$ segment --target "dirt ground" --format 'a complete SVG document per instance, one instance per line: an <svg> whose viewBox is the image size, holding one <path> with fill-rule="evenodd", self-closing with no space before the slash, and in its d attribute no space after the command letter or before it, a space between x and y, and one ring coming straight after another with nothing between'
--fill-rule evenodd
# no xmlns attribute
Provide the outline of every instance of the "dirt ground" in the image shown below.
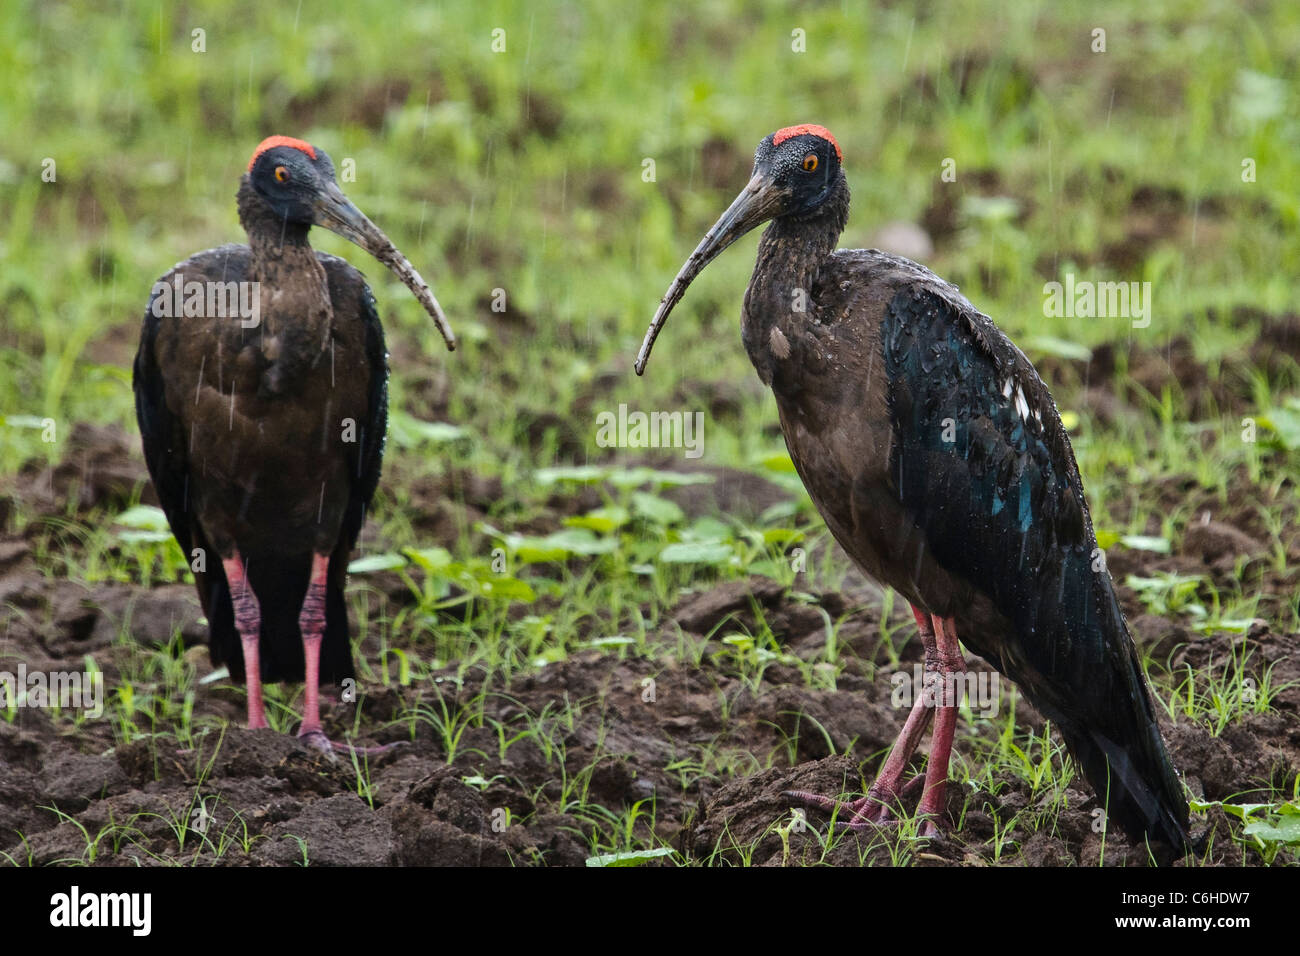
<svg viewBox="0 0 1300 956"><path fill-rule="evenodd" d="M621 811L645 800L634 831L650 829L688 860L776 865L786 862L958 864L1096 865L1104 848L1092 825L1097 801L1083 782L1069 790L1055 830L1018 835L1000 852L993 822L1044 798L1010 775L995 792L976 791L955 777L949 788L949 823L961 826L944 839L917 843L887 831L872 837L846 836L824 851L827 821L810 812L807 826L778 831L792 820L782 790L858 791L869 781L907 712L890 704L890 683L868 675L890 664L880 645L879 594L853 574L841 590L813 590L811 602L762 577L729 581L687 596L662 625L662 644L673 644L677 630L704 637L730 618L744 623L760 605L787 652L809 661L823 652L826 620L852 613L840 629L841 651L853 660L834 691L808 689L794 666L773 663L755 683L723 664L716 638L699 668L663 655L645 661L623 649L585 651L517 678L508 686L483 673L438 684L447 702L483 697L485 725L465 728L452 763L426 722L412 733L396 716L417 703L415 688L366 685L359 709L326 694L326 732L399 746L366 760L361 774L347 758L331 763L282 733L242 730L243 694L218 682L197 686L193 717L228 721L187 751L164 735L121 744L108 719L73 723L39 708L18 708L12 722L0 721L0 847L16 862L87 861L87 843L105 831L92 862L98 865L195 861L203 865L310 864L581 865L590 855L591 818L575 811L572 782L586 789L583 803ZM14 507L50 518L0 536L0 669L81 670L89 654L104 668L109 694L133 647L118 638L124 626L142 649L168 642L177 627L200 677L209 672L197 599L189 585L82 584L38 568L42 547L78 547L78 526L126 505L145 475L134 434L82 425L56 467L34 461L0 496L0 530ZM1232 723L1217 737L1185 720L1164 726L1173 759L1193 792L1208 800L1250 801L1256 788L1289 785L1300 770L1300 635L1275 633L1260 621L1246 634L1201 635L1146 610L1133 591L1119 587L1134 639L1176 670L1207 667L1248 652L1247 672L1282 686L1273 712ZM1294 595L1300 556L1294 482L1265 502L1286 520L1287 571L1266 560L1259 489L1241 477L1229 508L1205 499L1192 480L1167 479L1141 490L1162 509L1191 506L1195 519L1171 555L1112 549L1112 577L1168 571L1203 574L1223 586L1239 571L1266 595L1261 610L1277 611ZM1176 380L1223 412L1247 407L1249 382L1222 368L1212 378L1177 339L1166 350L1128 357L1128 371L1138 382ZM1127 396L1109 391L1112 356L1101 349L1091 363L1043 363L1049 382L1084 384L1085 414L1112 415ZM551 726L562 754L523 739L502 756L493 724L521 727L525 718L556 722L560 701L570 701L571 722ZM1239 364L1259 366L1278 353L1300 354L1300 318L1269 319L1256 354L1242 355ZM1210 861L1238 865L1244 858L1225 814L1194 815L1196 830L1214 830ZM474 489L431 486L412 494L431 517L465 506ZM689 770L708 753L752 753L751 769L733 775ZM724 473L706 492L714 505L732 493L753 499L752 476ZM1107 865L1143 864L1146 853L1111 832L1103 851ZM378 612L403 595L381 583L366 593ZM1015 702L1018 724L1039 731L1044 723L1024 700ZM920 660L920 646L911 640L900 651L901 667ZM193 820L195 793L208 798L208 812ZM645 678L654 678L654 701L644 699ZM198 827L224 849L202 846ZM962 722L957 752L970 740ZM378 656L373 639L361 653Z"/></svg>

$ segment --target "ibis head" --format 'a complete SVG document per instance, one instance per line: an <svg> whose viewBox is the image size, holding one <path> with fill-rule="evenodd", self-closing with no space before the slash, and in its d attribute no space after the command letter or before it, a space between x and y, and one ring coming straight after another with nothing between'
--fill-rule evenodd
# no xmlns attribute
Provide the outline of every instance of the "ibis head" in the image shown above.
<svg viewBox="0 0 1300 956"><path fill-rule="evenodd" d="M367 251L402 280L434 320L449 349L455 349L455 338L443 311L426 282L385 234L343 194L336 181L333 162L324 151L304 141L283 136L271 136L260 143L250 159L246 179L256 194L282 223L304 226L320 226L340 235Z"/></svg>
<svg viewBox="0 0 1300 956"><path fill-rule="evenodd" d="M678 273L661 302L647 332L635 363L637 375L643 373L653 345L669 314L683 296L688 286L717 255L742 236L770 220L789 217L799 219L815 216L843 182L842 153L833 135L825 127L805 124L781 129L765 137L758 145L749 182L704 237Z"/></svg>

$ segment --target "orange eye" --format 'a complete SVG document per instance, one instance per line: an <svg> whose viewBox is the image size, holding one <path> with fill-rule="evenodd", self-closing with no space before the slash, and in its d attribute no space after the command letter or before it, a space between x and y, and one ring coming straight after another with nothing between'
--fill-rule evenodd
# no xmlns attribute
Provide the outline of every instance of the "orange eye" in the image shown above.
<svg viewBox="0 0 1300 956"><path fill-rule="evenodd" d="M290 175L287 167L281 165L276 167L274 171L274 176L277 182L284 183L290 179Z"/></svg>
<svg viewBox="0 0 1300 956"><path fill-rule="evenodd" d="M803 171L811 172L817 169L819 160L816 154L810 153L803 158L802 167Z"/></svg>

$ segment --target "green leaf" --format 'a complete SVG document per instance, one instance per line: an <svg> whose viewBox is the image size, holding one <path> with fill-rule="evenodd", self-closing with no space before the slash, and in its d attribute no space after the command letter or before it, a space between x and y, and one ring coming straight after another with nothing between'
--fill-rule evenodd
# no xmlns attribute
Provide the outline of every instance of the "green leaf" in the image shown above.
<svg viewBox="0 0 1300 956"><path fill-rule="evenodd" d="M587 867L627 867L638 866L653 860L672 855L675 851L667 846L648 850L626 851L588 857L585 862Z"/></svg>
<svg viewBox="0 0 1300 956"><path fill-rule="evenodd" d="M785 544L802 540L804 536L802 531L791 528L771 528L762 532L762 540L766 545L779 544Z"/></svg>
<svg viewBox="0 0 1300 956"><path fill-rule="evenodd" d="M229 667L222 665L211 672L207 675L199 679L198 683L201 685L208 685L219 681L228 679L230 676Z"/></svg>
<svg viewBox="0 0 1300 956"><path fill-rule="evenodd" d="M546 648L539 654L534 657L532 661L533 666L538 667L543 667L550 663L556 663L567 659L568 655L564 647L559 645Z"/></svg>
<svg viewBox="0 0 1300 956"><path fill-rule="evenodd" d="M716 518L707 516L698 519L682 532L681 536L683 540L699 541L720 541L729 540L732 536L731 527L724 522Z"/></svg>
<svg viewBox="0 0 1300 956"><path fill-rule="evenodd" d="M1019 214L1020 204L1015 198L1006 196L983 196L968 194L961 201L961 212L966 217L988 223L1010 222Z"/></svg>
<svg viewBox="0 0 1300 956"><path fill-rule="evenodd" d="M760 523L767 524L777 522L787 521L797 515L799 508L798 503L793 501L782 501L774 504L765 509L759 517Z"/></svg>
<svg viewBox="0 0 1300 956"><path fill-rule="evenodd" d="M118 515L114 520L115 524L134 529L148 531L169 531L169 524L165 514L160 508L144 505L137 505Z"/></svg>
<svg viewBox="0 0 1300 956"><path fill-rule="evenodd" d="M553 546L560 547L572 554L587 556L607 554L616 551L620 542L615 538L598 538L587 529L573 528L553 533L544 539Z"/></svg>
<svg viewBox="0 0 1300 956"><path fill-rule="evenodd" d="M1195 812L1205 812L1210 809L1217 808L1222 810L1229 815L1245 821L1259 810L1271 810L1274 805L1265 803L1256 803L1238 804L1220 801L1200 801L1192 800L1189 807Z"/></svg>
<svg viewBox="0 0 1300 956"><path fill-rule="evenodd" d="M598 538L588 528L568 528L542 537L514 535L504 535L485 525L484 530L502 539L505 545L519 561L527 564L557 562L573 555L590 556L610 553L618 549L620 542L616 537Z"/></svg>
<svg viewBox="0 0 1300 956"><path fill-rule="evenodd" d="M601 466L587 465L585 466L567 466L539 469L534 474L534 478L540 485L550 485L563 481L589 484L603 480L606 476L607 470Z"/></svg>
<svg viewBox="0 0 1300 956"><path fill-rule="evenodd" d="M527 582L511 577L495 577L482 579L477 581L478 590L483 597L494 600L517 601L525 603L533 603L536 599L536 595L533 589Z"/></svg>
<svg viewBox="0 0 1300 956"><path fill-rule="evenodd" d="M402 553L414 563L430 573L444 571L452 562L452 556L447 549L437 546L423 549L404 548Z"/></svg>
<svg viewBox="0 0 1300 956"><path fill-rule="evenodd" d="M1285 815L1269 820L1263 820L1248 824L1243 831L1244 835L1251 836L1264 841L1291 844L1300 843L1300 816Z"/></svg>
<svg viewBox="0 0 1300 956"><path fill-rule="evenodd" d="M46 419L37 416L29 415L9 415L5 416L0 416L0 424L7 427L41 429L45 427L46 423Z"/></svg>
<svg viewBox="0 0 1300 956"><path fill-rule="evenodd" d="M474 434L465 427L451 423L423 421L402 413L395 413L390 423L390 432L395 443L402 446L410 446L426 443L444 445L471 439Z"/></svg>
<svg viewBox="0 0 1300 956"><path fill-rule="evenodd" d="M762 466L767 470L780 473L794 473L796 470L792 460L787 452L781 452L764 457L761 461Z"/></svg>
<svg viewBox="0 0 1300 956"><path fill-rule="evenodd" d="M1121 540L1121 533L1112 530L1102 529L1097 529L1096 534L1097 546L1103 550L1111 548Z"/></svg>
<svg viewBox="0 0 1300 956"><path fill-rule="evenodd" d="M171 540L173 536L170 531L157 531L129 530L120 532L116 535L119 541L128 544L159 543Z"/></svg>
<svg viewBox="0 0 1300 956"><path fill-rule="evenodd" d="M1086 346L1072 341L1050 336L1034 336L1026 339L1024 343L1027 349L1068 360L1088 362L1092 357L1092 350Z"/></svg>
<svg viewBox="0 0 1300 956"><path fill-rule="evenodd" d="M1237 84L1232 100L1232 108L1236 115L1248 125L1253 126L1283 115L1286 109L1288 87L1285 80L1249 69L1240 69L1237 74Z"/></svg>
<svg viewBox="0 0 1300 956"><path fill-rule="evenodd" d="M626 488L637 487L646 483L667 487L685 486L712 483L716 480L713 475L702 473L686 473L653 469L646 467L611 471L608 477L611 483L617 487Z"/></svg>
<svg viewBox="0 0 1300 956"><path fill-rule="evenodd" d="M1289 450L1300 448L1300 412L1289 408L1278 407L1269 410L1266 414L1259 417L1258 422L1273 432L1283 447Z"/></svg>
<svg viewBox="0 0 1300 956"><path fill-rule="evenodd" d="M406 557L401 554L391 552L364 556L350 562L348 566L348 573L362 574L398 569L406 566L408 562Z"/></svg>
<svg viewBox="0 0 1300 956"><path fill-rule="evenodd" d="M659 558L660 563L694 563L716 565L728 561L734 553L731 545L716 541L691 541L667 545L660 553Z"/></svg>
<svg viewBox="0 0 1300 956"><path fill-rule="evenodd" d="M471 437L471 433L464 427L450 423L438 422L427 422L413 419L415 433L424 439L436 443L448 443Z"/></svg>
<svg viewBox="0 0 1300 956"><path fill-rule="evenodd" d="M1121 543L1129 549L1149 551L1168 555L1171 551L1171 543L1169 539L1163 537L1142 535L1125 535L1120 538Z"/></svg>
<svg viewBox="0 0 1300 956"><path fill-rule="evenodd" d="M1230 619L1225 618L1216 620L1207 620L1201 623L1192 624L1192 630L1208 635L1221 632L1245 634L1249 632L1250 628L1254 623L1254 619Z"/></svg>
<svg viewBox="0 0 1300 956"><path fill-rule="evenodd" d="M525 564L548 563L562 561L570 555L567 549L547 543L546 539L538 538L527 539L512 537L505 542L518 561Z"/></svg>
<svg viewBox="0 0 1300 956"><path fill-rule="evenodd" d="M671 501L650 493L637 491L631 495L631 502L634 513L665 527L680 523L685 520L685 515L682 509L675 503Z"/></svg>
<svg viewBox="0 0 1300 956"><path fill-rule="evenodd" d="M615 635L606 637L593 639L585 642L583 646L594 648L610 647L631 645L636 643L635 639L622 635Z"/></svg>
<svg viewBox="0 0 1300 956"><path fill-rule="evenodd" d="M761 559L751 562L745 569L748 574L762 576L779 581L782 575L786 573L791 566L785 560Z"/></svg>
<svg viewBox="0 0 1300 956"><path fill-rule="evenodd" d="M601 534L607 534L621 527L629 521L631 516L627 509L616 506L610 506L592 510L585 515L567 518L564 523L570 527L589 529Z"/></svg>
<svg viewBox="0 0 1300 956"><path fill-rule="evenodd" d="M1201 575L1185 575L1174 572L1158 572L1157 576L1149 577L1129 574L1125 581L1126 585L1140 592L1171 592L1176 590L1187 591L1194 591L1196 586L1204 579Z"/></svg>

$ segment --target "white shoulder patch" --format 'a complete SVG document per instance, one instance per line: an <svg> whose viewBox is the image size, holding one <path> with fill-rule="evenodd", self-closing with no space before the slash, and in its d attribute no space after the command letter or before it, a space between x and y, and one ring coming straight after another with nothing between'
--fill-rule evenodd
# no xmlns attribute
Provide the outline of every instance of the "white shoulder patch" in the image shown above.
<svg viewBox="0 0 1300 956"><path fill-rule="evenodd" d="M1015 401L1017 411L1023 420L1027 420L1029 416L1029 409L1025 395L1021 387L1017 384L1016 388Z"/></svg>
<svg viewBox="0 0 1300 956"><path fill-rule="evenodd" d="M769 339L769 344L772 352L778 360L782 360L787 359L791 353L791 348L788 340L777 326L773 325L770 332Z"/></svg>

